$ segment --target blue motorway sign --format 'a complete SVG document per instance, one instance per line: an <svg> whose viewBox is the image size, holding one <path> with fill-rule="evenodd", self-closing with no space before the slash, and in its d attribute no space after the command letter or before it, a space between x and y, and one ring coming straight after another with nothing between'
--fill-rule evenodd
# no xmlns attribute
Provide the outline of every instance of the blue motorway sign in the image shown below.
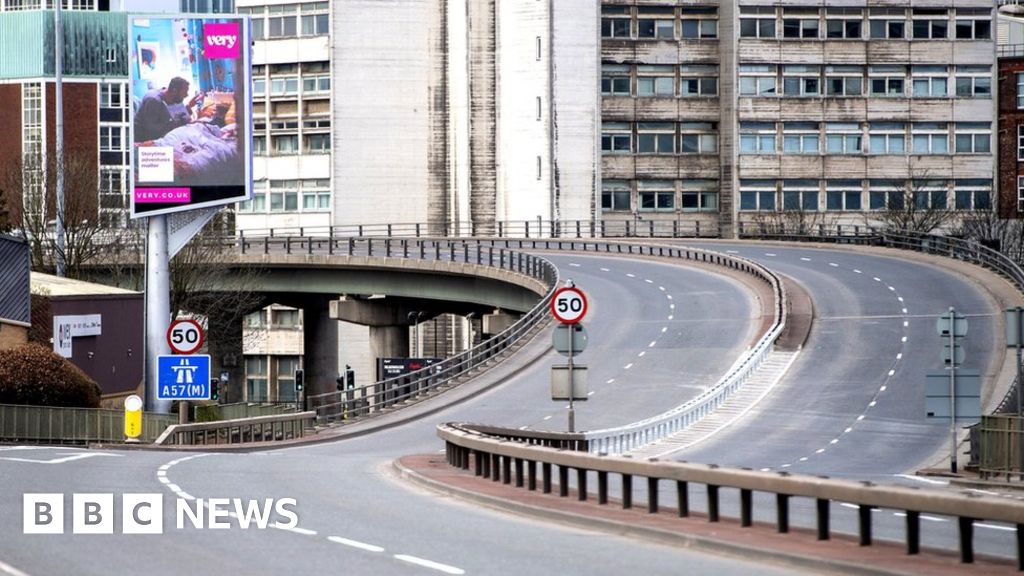
<svg viewBox="0 0 1024 576"><path fill-rule="evenodd" d="M159 355L158 360L158 398L164 400L208 400L210 396L210 355Z"/></svg>

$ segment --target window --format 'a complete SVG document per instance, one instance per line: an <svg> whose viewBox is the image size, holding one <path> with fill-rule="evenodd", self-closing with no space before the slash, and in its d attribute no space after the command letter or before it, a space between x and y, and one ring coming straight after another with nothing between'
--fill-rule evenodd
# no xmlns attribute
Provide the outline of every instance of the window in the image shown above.
<svg viewBox="0 0 1024 576"><path fill-rule="evenodd" d="M266 136L253 136L253 154L256 155L262 156L267 154L267 140Z"/></svg>
<svg viewBox="0 0 1024 576"><path fill-rule="evenodd" d="M861 39L862 33L863 11L858 8L826 8L826 38L833 39Z"/></svg>
<svg viewBox="0 0 1024 576"><path fill-rule="evenodd" d="M245 361L246 383L246 401L253 402L265 402L267 399L267 390L268 372L267 359L263 356L246 356Z"/></svg>
<svg viewBox="0 0 1024 576"><path fill-rule="evenodd" d="M819 21L817 9L787 8L783 10L783 38L796 39L819 38Z"/></svg>
<svg viewBox="0 0 1024 576"><path fill-rule="evenodd" d="M776 66L772 65L739 65L740 95L761 96L774 96L776 93Z"/></svg>
<svg viewBox="0 0 1024 576"><path fill-rule="evenodd" d="M861 96L863 93L863 86L864 66L838 65L831 65L825 67L826 81L826 88L828 96Z"/></svg>
<svg viewBox="0 0 1024 576"><path fill-rule="evenodd" d="M674 15L674 8L667 8L643 6L638 8L638 19L637 34L638 38L645 39L673 40L675 36L674 24L675 20Z"/></svg>
<svg viewBox="0 0 1024 576"><path fill-rule="evenodd" d="M717 180L703 179L693 179L681 181L680 209L685 212L700 211L716 211L718 208L718 190L719 184Z"/></svg>
<svg viewBox="0 0 1024 576"><path fill-rule="evenodd" d="M672 211L675 207L675 194L673 182L669 181L637 181L638 188L639 208L640 211Z"/></svg>
<svg viewBox="0 0 1024 576"><path fill-rule="evenodd" d="M1018 160L1024 160L1024 124L1020 124L1018 127L1018 155L1017 153Z"/></svg>
<svg viewBox="0 0 1024 576"><path fill-rule="evenodd" d="M253 196L252 200L240 203L238 208L240 212L266 213L266 206L267 180L257 180L253 182Z"/></svg>
<svg viewBox="0 0 1024 576"><path fill-rule="evenodd" d="M293 329L301 326L299 310L287 308L275 308L271 310L272 328L280 328Z"/></svg>
<svg viewBox="0 0 1024 576"><path fill-rule="evenodd" d="M947 39L949 23L947 9L912 9L912 37L915 39Z"/></svg>
<svg viewBox="0 0 1024 576"><path fill-rule="evenodd" d="M303 211L329 210L331 195L329 179L301 180L302 207Z"/></svg>
<svg viewBox="0 0 1024 576"><path fill-rule="evenodd" d="M948 125L945 123L932 123L919 122L911 124L912 154L948 154L948 140L949 136Z"/></svg>
<svg viewBox="0 0 1024 576"><path fill-rule="evenodd" d="M266 328L267 324L266 320L268 311L266 309L262 309L244 316L243 320L245 328L261 329Z"/></svg>
<svg viewBox="0 0 1024 576"><path fill-rule="evenodd" d="M325 153L330 151L331 147L330 134L308 134L303 137L305 151L309 153Z"/></svg>
<svg viewBox="0 0 1024 576"><path fill-rule="evenodd" d="M253 78L253 96L262 98L266 93L266 80L262 78Z"/></svg>
<svg viewBox="0 0 1024 576"><path fill-rule="evenodd" d="M819 127L818 123L812 122L787 122L783 124L783 153L788 154L817 154L819 151Z"/></svg>
<svg viewBox="0 0 1024 576"><path fill-rule="evenodd" d="M1017 99L1017 109L1024 109L1024 73L1016 73Z"/></svg>
<svg viewBox="0 0 1024 576"><path fill-rule="evenodd" d="M637 154L675 154L675 123L653 122L639 122L637 126Z"/></svg>
<svg viewBox="0 0 1024 576"><path fill-rule="evenodd" d="M282 211L293 212L298 210L298 180L270 180L270 212L280 212Z"/></svg>
<svg viewBox="0 0 1024 576"><path fill-rule="evenodd" d="M680 147L679 152L682 154L717 154L718 150L718 124L705 122L685 122L680 124Z"/></svg>
<svg viewBox="0 0 1024 576"><path fill-rule="evenodd" d="M303 92L307 94L312 93L326 93L330 91L330 75L305 76L305 74L302 79L303 88Z"/></svg>
<svg viewBox="0 0 1024 576"><path fill-rule="evenodd" d="M275 154L285 155L298 153L298 135L280 135L272 137L272 142Z"/></svg>
<svg viewBox="0 0 1024 576"><path fill-rule="evenodd" d="M912 198L915 208L919 210L946 210L948 203L948 195L946 182L941 180L915 180L911 182Z"/></svg>
<svg viewBox="0 0 1024 576"><path fill-rule="evenodd" d="M631 191L628 181L612 180L606 180L602 182L602 209L608 211L630 211L630 199Z"/></svg>
<svg viewBox="0 0 1024 576"><path fill-rule="evenodd" d="M1024 212L1024 177L1018 176L1018 201L1017 212Z"/></svg>
<svg viewBox="0 0 1024 576"><path fill-rule="evenodd" d="M254 16L251 20L251 34L253 40L263 40L265 37L265 19L261 16Z"/></svg>
<svg viewBox="0 0 1024 576"><path fill-rule="evenodd" d="M958 154L987 154L991 153L991 127L990 123L984 122L960 122L955 124L955 152Z"/></svg>
<svg viewBox="0 0 1024 576"><path fill-rule="evenodd" d="M276 96L290 94L296 94L298 91L298 78L293 76L287 77L271 77L271 96Z"/></svg>
<svg viewBox="0 0 1024 576"><path fill-rule="evenodd" d="M316 2L314 3L304 3L300 5L301 21L301 36L307 36L328 35L330 31L328 18L329 6L329 2Z"/></svg>
<svg viewBox="0 0 1024 576"><path fill-rule="evenodd" d="M126 100L124 96L126 85L119 83L102 83L100 86L100 108L106 108L117 109L126 108Z"/></svg>
<svg viewBox="0 0 1024 576"><path fill-rule="evenodd" d="M825 127L826 133L826 152L829 154L861 154L863 150L862 144L863 138L860 124L855 123L827 123Z"/></svg>
<svg viewBox="0 0 1024 576"><path fill-rule="evenodd" d="M718 31L717 8L711 7L682 7L681 32L682 39L708 39L717 38Z"/></svg>
<svg viewBox="0 0 1024 576"><path fill-rule="evenodd" d="M123 126L109 126L101 125L99 128L99 148L101 152L119 152L123 151L123 145L124 141L123 134Z"/></svg>
<svg viewBox="0 0 1024 576"><path fill-rule="evenodd" d="M991 98L992 89L991 68L985 65L977 66L965 65L967 66L954 66L956 96L960 97Z"/></svg>
<svg viewBox="0 0 1024 576"><path fill-rule="evenodd" d="M783 65L783 93L787 96L821 96L821 73L820 66L798 65Z"/></svg>
<svg viewBox="0 0 1024 576"><path fill-rule="evenodd" d="M987 179L958 179L954 181L955 210L991 210L991 200L992 182Z"/></svg>
<svg viewBox="0 0 1024 576"><path fill-rule="evenodd" d="M126 176L126 171L122 168L113 169L101 168L99 175L99 205L100 213L113 212L123 212L128 206L128 201L127 192L125 188Z"/></svg>
<svg viewBox="0 0 1024 576"><path fill-rule="evenodd" d="M740 211L775 211L776 201L775 197L776 193L776 182L773 180L740 180Z"/></svg>
<svg viewBox="0 0 1024 576"><path fill-rule="evenodd" d="M899 65L879 65L877 66L869 66L868 70L870 94L876 96L903 96L906 72L906 67Z"/></svg>
<svg viewBox="0 0 1024 576"><path fill-rule="evenodd" d="M991 12L989 8L957 8L955 11L955 30L957 39L963 39L986 40L991 39Z"/></svg>
<svg viewBox="0 0 1024 576"><path fill-rule="evenodd" d="M284 4L282 5L272 5L268 6L270 13L268 20L268 38L285 37L292 37L297 36L297 17L293 14L298 5L292 4ZM284 13L292 13L292 15L280 15Z"/></svg>
<svg viewBox="0 0 1024 576"><path fill-rule="evenodd" d="M628 154L632 152L632 142L631 127L630 123L608 122L602 123L602 153L607 154Z"/></svg>
<svg viewBox="0 0 1024 576"><path fill-rule="evenodd" d="M740 154L774 154L776 150L776 126L774 123L752 122L740 122Z"/></svg>
<svg viewBox="0 0 1024 576"><path fill-rule="evenodd" d="M602 11L601 30L602 38L615 38L619 39L631 37L631 32L630 7L623 7L603 6Z"/></svg>
<svg viewBox="0 0 1024 576"><path fill-rule="evenodd" d="M675 70L673 66L661 65L637 65L637 90L638 96L645 97L674 97Z"/></svg>
<svg viewBox="0 0 1024 576"><path fill-rule="evenodd" d="M870 35L872 39L904 39L906 35L905 31L906 25L906 11L901 8L871 8L869 11L869 17Z"/></svg>
<svg viewBox="0 0 1024 576"><path fill-rule="evenodd" d="M869 210L901 210L904 206L904 184L902 181L873 179L869 181Z"/></svg>
<svg viewBox="0 0 1024 576"><path fill-rule="evenodd" d="M682 65L680 68L680 96L684 97L707 96L717 96L718 78L719 67L712 65Z"/></svg>
<svg viewBox="0 0 1024 576"><path fill-rule="evenodd" d="M869 133L869 152L872 154L903 154L905 151L905 124L901 123L875 122L868 123Z"/></svg>
<svg viewBox="0 0 1024 576"><path fill-rule="evenodd" d="M861 182L858 180L826 180L826 210L833 211L857 211L861 210L862 203L861 192Z"/></svg>
<svg viewBox="0 0 1024 576"><path fill-rule="evenodd" d="M630 68L628 65L606 64L602 64L602 95L609 96L628 96L631 94L630 83Z"/></svg>
<svg viewBox="0 0 1024 576"><path fill-rule="evenodd" d="M783 211L818 211L819 191L818 182L815 180L799 179L800 180L784 180L782 192L783 206Z"/></svg>
<svg viewBox="0 0 1024 576"><path fill-rule="evenodd" d="M944 97L948 95L947 84L948 86L948 69L946 66L924 65L916 65L911 67L913 97Z"/></svg>
<svg viewBox="0 0 1024 576"><path fill-rule="evenodd" d="M740 36L744 38L776 38L776 33L775 29L776 23L776 11L774 7L766 6L740 6Z"/></svg>

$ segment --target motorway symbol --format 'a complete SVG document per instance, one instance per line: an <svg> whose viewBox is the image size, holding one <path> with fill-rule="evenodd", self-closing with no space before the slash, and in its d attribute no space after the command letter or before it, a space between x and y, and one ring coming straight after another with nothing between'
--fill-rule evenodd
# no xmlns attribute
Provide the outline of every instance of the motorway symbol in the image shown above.
<svg viewBox="0 0 1024 576"><path fill-rule="evenodd" d="M587 301L585 296L579 288L573 287L564 287L557 290L551 300L551 310L554 317L560 322L564 324L574 324L583 319L587 311Z"/></svg>
<svg viewBox="0 0 1024 576"><path fill-rule="evenodd" d="M202 347L204 340L204 333L199 323L194 320L188 319L179 319L172 322L167 332L167 341L172 351L176 354L192 354L198 351Z"/></svg>
<svg viewBox="0 0 1024 576"><path fill-rule="evenodd" d="M210 400L210 356L206 355L177 356L171 355L160 355L158 359L158 398L164 400Z"/></svg>

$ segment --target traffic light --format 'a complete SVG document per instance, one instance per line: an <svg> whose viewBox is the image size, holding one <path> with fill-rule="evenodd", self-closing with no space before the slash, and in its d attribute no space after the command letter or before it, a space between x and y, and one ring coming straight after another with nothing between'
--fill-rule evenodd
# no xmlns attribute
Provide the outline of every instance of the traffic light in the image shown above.
<svg viewBox="0 0 1024 576"><path fill-rule="evenodd" d="M296 369L294 375L295 389L297 393L303 391L304 385L304 371L301 369Z"/></svg>
<svg viewBox="0 0 1024 576"><path fill-rule="evenodd" d="M346 370L345 375L346 381L346 385L348 389L355 389L355 373L353 369L348 365L346 365Z"/></svg>
<svg viewBox="0 0 1024 576"><path fill-rule="evenodd" d="M336 386L338 391L343 391L345 386L345 377L346 376L342 375L336 378Z"/></svg>
<svg viewBox="0 0 1024 576"><path fill-rule="evenodd" d="M220 381L215 378L210 380L210 399L213 401L219 401L219 387Z"/></svg>

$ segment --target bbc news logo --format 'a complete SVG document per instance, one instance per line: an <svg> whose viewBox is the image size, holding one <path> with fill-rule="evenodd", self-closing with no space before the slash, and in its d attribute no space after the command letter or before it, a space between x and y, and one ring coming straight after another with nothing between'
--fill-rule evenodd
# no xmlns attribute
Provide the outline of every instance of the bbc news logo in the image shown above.
<svg viewBox="0 0 1024 576"><path fill-rule="evenodd" d="M65 534L66 516L70 516L72 534L115 534L115 520L120 512L120 534L164 534L164 502L162 494L123 494L120 498L120 507L116 509L114 493L76 493L72 495L70 512L65 514L65 495L60 493L23 494L23 534ZM236 526L241 529L295 528L298 523L295 498L276 499L198 498L193 501L177 498L175 502L175 529L181 530L188 526L198 529L229 529Z"/></svg>

